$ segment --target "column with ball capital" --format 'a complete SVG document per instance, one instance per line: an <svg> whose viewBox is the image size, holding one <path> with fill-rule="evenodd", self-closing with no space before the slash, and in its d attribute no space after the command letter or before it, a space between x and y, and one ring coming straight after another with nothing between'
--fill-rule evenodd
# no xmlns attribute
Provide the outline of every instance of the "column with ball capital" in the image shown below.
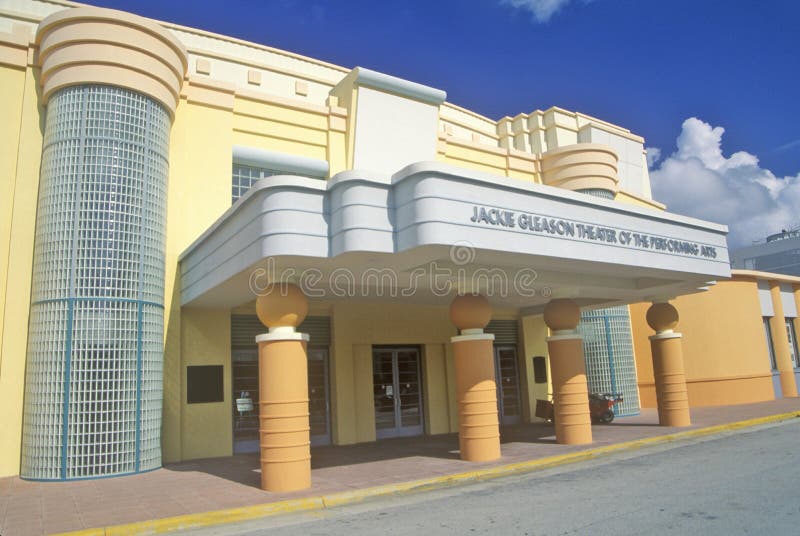
<svg viewBox="0 0 800 536"><path fill-rule="evenodd" d="M461 334L451 338L454 356L456 387L459 412L459 444L461 459L468 461L489 461L500 457L500 438L493 347L494 335L484 333L483 329L491 319L491 307L485 296L475 295L459 295L453 301L450 308L450 318Z"/></svg>
<svg viewBox="0 0 800 536"><path fill-rule="evenodd" d="M646 313L646 320L650 327L656 331L655 335L650 336L653 365L659 420L661 426L682 427L691 425L688 396L682 351L681 334L674 331L679 319L678 313L674 306L666 302L653 304Z"/></svg>
<svg viewBox="0 0 800 536"><path fill-rule="evenodd" d="M563 444L587 444L593 442L592 434L582 336L576 330L580 317L580 309L574 301L569 299L552 299L544 309L544 319L552 334L547 340L553 387L554 413L557 442Z"/></svg>
<svg viewBox="0 0 800 536"><path fill-rule="evenodd" d="M309 488L311 483L309 406L306 344L309 339L308 335L297 332L295 328L305 319L308 309L307 298L296 285L276 283L257 299L257 314L262 323L269 328L269 332L255 337L259 347L259 434L262 489L275 492L293 491Z"/></svg>

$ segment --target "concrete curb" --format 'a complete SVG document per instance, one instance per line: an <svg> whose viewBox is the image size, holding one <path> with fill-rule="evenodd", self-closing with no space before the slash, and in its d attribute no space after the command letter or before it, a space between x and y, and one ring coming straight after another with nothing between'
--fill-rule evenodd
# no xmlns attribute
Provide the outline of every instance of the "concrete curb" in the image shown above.
<svg viewBox="0 0 800 536"><path fill-rule="evenodd" d="M635 450L649 446L732 431L800 417L800 411L785 413L670 434L662 435L539 459L413 481L335 493L314 497L286 500L272 503L199 513L113 526L62 533L55 536L126 536L164 533L181 529L196 528L249 520L286 513L317 510L361 502L371 498L437 489L459 484L493 479L517 474L521 474L597 458L618 452Z"/></svg>

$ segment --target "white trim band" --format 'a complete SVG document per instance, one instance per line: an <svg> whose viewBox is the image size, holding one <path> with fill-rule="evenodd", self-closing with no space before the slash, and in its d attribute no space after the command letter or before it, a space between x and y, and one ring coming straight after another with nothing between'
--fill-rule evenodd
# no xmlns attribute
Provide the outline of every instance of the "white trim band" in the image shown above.
<svg viewBox="0 0 800 536"><path fill-rule="evenodd" d="M472 335L481 334L485 331L481 328L471 328L469 329L464 329L460 330L460 334L463 335Z"/></svg>
<svg viewBox="0 0 800 536"><path fill-rule="evenodd" d="M667 332L658 333L649 337L650 340L658 340L667 339L682 338L682 334L670 330Z"/></svg>
<svg viewBox="0 0 800 536"><path fill-rule="evenodd" d="M451 343L467 342L471 341L488 340L492 341L496 338L494 334L486 333L482 333L478 334L467 334L456 336L451 337Z"/></svg>
<svg viewBox="0 0 800 536"><path fill-rule="evenodd" d="M279 332L277 333L273 332L257 335L255 339L256 343L266 342L285 341L295 340L308 342L310 338L309 334L297 332L293 330L292 332Z"/></svg>
<svg viewBox="0 0 800 536"><path fill-rule="evenodd" d="M446 100L447 94L445 91L420 84L382 73L361 67L356 67L356 83L359 85L395 93L401 96L418 100L434 105L439 106Z"/></svg>
<svg viewBox="0 0 800 536"><path fill-rule="evenodd" d="M558 330L555 334L546 338L546 342L556 341L569 340L583 340L584 336L576 332L568 333L559 333Z"/></svg>
<svg viewBox="0 0 800 536"><path fill-rule="evenodd" d="M288 174L306 175L318 178L327 178L329 170L329 165L327 161L318 159L283 153L247 146L234 145L232 151L233 163L267 169Z"/></svg>

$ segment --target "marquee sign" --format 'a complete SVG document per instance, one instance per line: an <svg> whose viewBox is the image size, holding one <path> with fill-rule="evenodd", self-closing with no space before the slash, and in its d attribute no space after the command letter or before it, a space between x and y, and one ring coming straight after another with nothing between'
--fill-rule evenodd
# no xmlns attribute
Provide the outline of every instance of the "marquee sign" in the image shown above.
<svg viewBox="0 0 800 536"><path fill-rule="evenodd" d="M684 240L638 232L634 230L609 227L566 219L555 218L527 213L519 213L503 209L474 205L470 222L509 228L517 228L531 233L552 235L575 240L672 253L687 256L713 259L717 257L717 252L715 247Z"/></svg>

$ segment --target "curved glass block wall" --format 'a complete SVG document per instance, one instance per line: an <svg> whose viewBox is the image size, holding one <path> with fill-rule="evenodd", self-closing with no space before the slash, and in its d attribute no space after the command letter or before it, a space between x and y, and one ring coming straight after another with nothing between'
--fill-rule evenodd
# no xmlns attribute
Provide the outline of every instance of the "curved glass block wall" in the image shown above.
<svg viewBox="0 0 800 536"><path fill-rule="evenodd" d="M640 412L640 408L629 312L626 305L608 308L582 311L578 330L584 337L584 353L589 391L622 393L625 400L613 409L618 416L635 415Z"/></svg>
<svg viewBox="0 0 800 536"><path fill-rule="evenodd" d="M109 86L87 85L65 88L52 95L47 108L37 217L27 363L21 477L30 479L63 480L133 473L161 467L160 438L162 391L164 264L169 131L171 122L169 112L155 100L132 91Z"/></svg>

